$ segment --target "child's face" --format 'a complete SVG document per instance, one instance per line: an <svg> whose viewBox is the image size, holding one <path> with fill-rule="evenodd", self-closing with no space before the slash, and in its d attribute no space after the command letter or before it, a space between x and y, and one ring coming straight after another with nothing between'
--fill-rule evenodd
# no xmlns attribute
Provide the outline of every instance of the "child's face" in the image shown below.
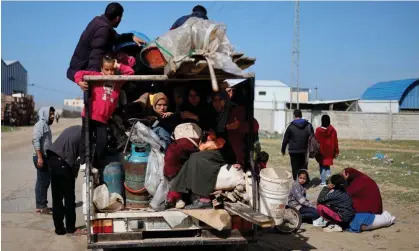
<svg viewBox="0 0 419 251"><path fill-rule="evenodd" d="M301 173L303 174L300 174L298 178L299 182L299 184L304 185L307 181L307 177L305 173Z"/></svg>
<svg viewBox="0 0 419 251"><path fill-rule="evenodd" d="M103 74L106 75L114 75L114 62L105 61L105 63L104 61L101 69Z"/></svg>

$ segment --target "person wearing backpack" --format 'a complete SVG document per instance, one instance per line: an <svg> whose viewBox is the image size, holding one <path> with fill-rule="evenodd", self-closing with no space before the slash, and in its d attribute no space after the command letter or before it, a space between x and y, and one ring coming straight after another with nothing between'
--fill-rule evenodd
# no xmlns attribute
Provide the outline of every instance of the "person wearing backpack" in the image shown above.
<svg viewBox="0 0 419 251"><path fill-rule="evenodd" d="M323 115L321 119L321 127L318 127L315 134L316 138L320 144L320 149L319 154L316 155L316 159L320 166L321 186L326 186L326 180L331 174L330 168L333 164L333 159L339 155L339 150L338 143L337 132L331 124L329 115Z"/></svg>
<svg viewBox="0 0 419 251"><path fill-rule="evenodd" d="M288 152L290 156L293 177L296 181L299 170L303 169L307 169L308 165L308 153L310 135L311 137L314 133L314 130L311 124L306 120L302 118L302 114L301 110L297 109L293 111L294 119L287 128L284 135L282 144L281 153L285 156L285 151L288 145Z"/></svg>

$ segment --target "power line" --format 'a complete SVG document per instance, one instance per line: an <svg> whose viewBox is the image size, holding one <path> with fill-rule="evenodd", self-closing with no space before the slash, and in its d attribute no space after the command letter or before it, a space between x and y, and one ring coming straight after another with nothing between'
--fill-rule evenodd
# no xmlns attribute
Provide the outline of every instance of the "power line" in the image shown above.
<svg viewBox="0 0 419 251"><path fill-rule="evenodd" d="M55 89L41 86L33 84L29 84L28 86L34 87L39 89L48 90L46 91L51 91L59 93L64 94L75 96L80 96L80 94L77 94L68 92L64 92L60 90Z"/></svg>

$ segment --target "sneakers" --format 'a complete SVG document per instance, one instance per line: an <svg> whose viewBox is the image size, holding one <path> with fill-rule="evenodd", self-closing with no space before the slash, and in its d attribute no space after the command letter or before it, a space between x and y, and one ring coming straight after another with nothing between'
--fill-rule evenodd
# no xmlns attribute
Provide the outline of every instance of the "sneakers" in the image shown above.
<svg viewBox="0 0 419 251"><path fill-rule="evenodd" d="M316 227L324 227L328 224L327 223L324 219L323 217L319 217L318 219L313 221L313 226Z"/></svg>
<svg viewBox="0 0 419 251"><path fill-rule="evenodd" d="M329 232L327 233L334 232L341 232L344 230L338 225L330 224L330 225L324 228L323 227L323 232Z"/></svg>

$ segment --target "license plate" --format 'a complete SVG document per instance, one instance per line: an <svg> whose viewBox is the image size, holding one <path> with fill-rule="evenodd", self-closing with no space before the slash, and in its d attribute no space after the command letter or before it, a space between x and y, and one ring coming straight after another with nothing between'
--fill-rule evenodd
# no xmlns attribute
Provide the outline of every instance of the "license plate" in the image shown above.
<svg viewBox="0 0 419 251"><path fill-rule="evenodd" d="M165 218L151 218L147 219L147 230L156 230L160 229L165 230L175 229L182 228L189 228L191 227L193 223L191 218L189 217L188 217L182 221L181 224L178 225L172 228L164 219Z"/></svg>

